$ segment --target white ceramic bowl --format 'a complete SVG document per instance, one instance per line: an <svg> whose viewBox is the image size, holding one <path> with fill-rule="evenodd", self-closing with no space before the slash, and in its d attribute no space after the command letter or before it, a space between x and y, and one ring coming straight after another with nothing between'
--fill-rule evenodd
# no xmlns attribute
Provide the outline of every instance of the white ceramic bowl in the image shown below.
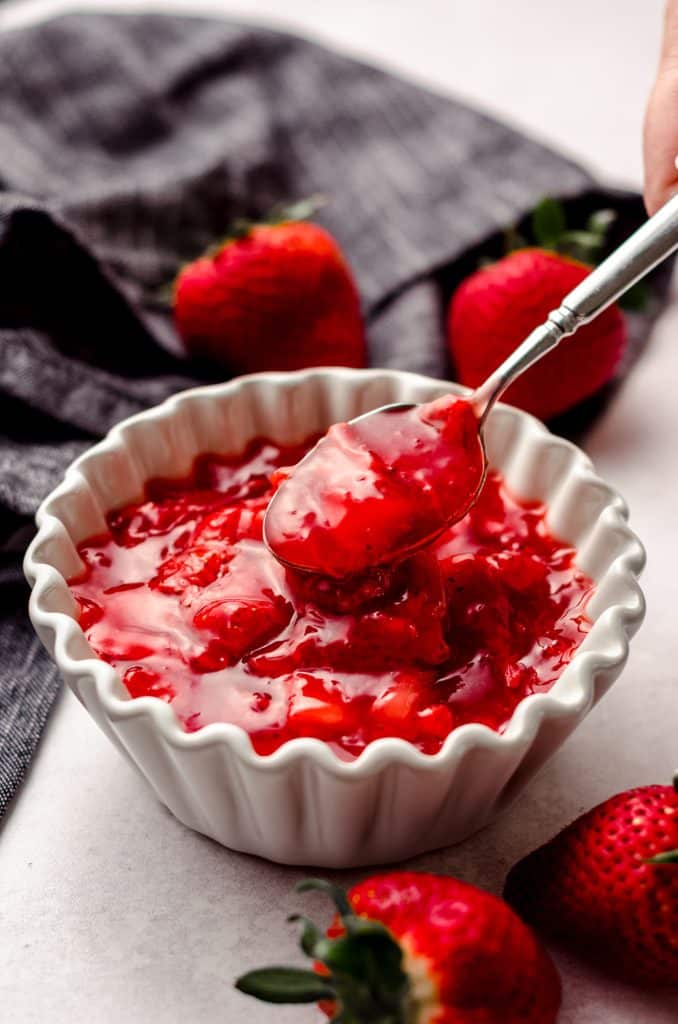
<svg viewBox="0 0 678 1024"><path fill-rule="evenodd" d="M282 863L342 867L394 861L459 841L484 825L505 807L573 730L619 675L628 655L628 642L644 616L644 601L636 579L644 563L643 547L627 525L624 501L594 473L587 457L577 447L550 434L537 420L509 406L497 406L487 426L489 463L502 470L515 494L547 503L550 529L578 549L577 564L598 583L588 611L595 624L564 673L549 692L524 698L501 735L480 724L465 724L452 732L437 755L424 755L402 739L382 739L370 744L355 762L340 762L321 740L292 739L269 757L255 754L244 730L232 724L212 724L190 735L182 730L171 707L155 697L130 698L115 670L95 656L75 618L75 602L65 581L82 567L75 545L105 528L105 512L140 498L147 478L185 474L199 452L235 453L257 434L292 444L327 426L390 401L427 401L452 389L448 383L394 371L325 369L292 374L260 374L182 393L155 408L124 421L70 467L61 485L45 501L37 513L38 532L26 555L25 572L33 587L29 613L40 637L71 688L109 738L149 782L159 799L185 824L234 849L254 853Z"/></svg>

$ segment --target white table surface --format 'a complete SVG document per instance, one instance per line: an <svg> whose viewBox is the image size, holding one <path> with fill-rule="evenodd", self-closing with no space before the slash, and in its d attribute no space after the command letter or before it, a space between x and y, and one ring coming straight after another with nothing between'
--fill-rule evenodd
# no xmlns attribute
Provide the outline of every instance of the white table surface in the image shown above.
<svg viewBox="0 0 678 1024"><path fill-rule="evenodd" d="M25 1024L169 1024L186 1021L311 1022L320 1018L314 1008L271 1008L234 992L231 979L244 968L268 962L299 962L286 913L308 902L289 893L300 872L233 853L185 829L158 804L69 693L61 695L28 778L0 833L0 1020ZM659 36L662 0L511 0L415 0L345 0L341 3L201 0L69 4L55 0L3 4L0 29L69 8L182 10L231 13L285 24L483 105L581 158L610 181L639 185L642 105L652 77ZM413 868L449 872L498 892L509 865L585 809L614 792L636 784L667 781L678 760L678 631L676 627L678 536L675 525L678 419L678 295L656 329L650 349L586 444L600 472L627 497L633 524L647 545L649 561L644 581L650 611L621 680L502 820L459 847L416 859ZM649 995L611 981L570 958L557 955L565 986L560 1024L676 1024L678 995ZM339 876L348 884L361 873Z"/></svg>

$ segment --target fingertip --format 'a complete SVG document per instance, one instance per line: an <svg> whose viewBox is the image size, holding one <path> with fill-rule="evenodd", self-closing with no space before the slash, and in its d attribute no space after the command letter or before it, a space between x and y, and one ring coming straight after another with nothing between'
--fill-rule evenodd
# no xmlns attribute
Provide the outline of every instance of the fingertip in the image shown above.
<svg viewBox="0 0 678 1024"><path fill-rule="evenodd" d="M661 200L657 197L657 193L653 189L651 190L645 189L643 197L645 208L649 218L651 216L661 207Z"/></svg>
<svg viewBox="0 0 678 1024"><path fill-rule="evenodd" d="M648 174L646 177L643 194L644 204L649 217L655 213L678 192L678 156L674 160L672 173L659 177Z"/></svg>

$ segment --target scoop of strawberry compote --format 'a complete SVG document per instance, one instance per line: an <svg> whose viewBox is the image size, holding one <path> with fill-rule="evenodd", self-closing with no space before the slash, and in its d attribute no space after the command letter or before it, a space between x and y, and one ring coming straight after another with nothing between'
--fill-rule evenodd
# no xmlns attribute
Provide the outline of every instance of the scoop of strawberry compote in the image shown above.
<svg viewBox="0 0 678 1024"><path fill-rule="evenodd" d="M326 576L343 579L394 562L437 537L448 525L459 520L474 502L485 475L485 457L478 430L479 423L469 402L451 395L431 403L409 407L387 407L347 423L335 425L284 481L271 502L265 518L265 540L272 553L284 564Z"/></svg>
<svg viewBox="0 0 678 1024"><path fill-rule="evenodd" d="M215 722L232 722L247 731L258 754L268 755L290 740L305 736L323 740L340 758L356 758L373 740L397 736L434 755L454 728L472 721L501 730L523 697L549 688L570 660L589 627L584 608L593 585L576 567L574 550L550 534L542 505L521 503L510 494L500 476L491 471L471 512L429 547L404 560L348 579L297 572L279 564L262 541L264 512L279 482L316 441L311 437L299 446L282 448L263 438L235 456L200 455L187 478L149 481L139 502L108 514L106 532L79 545L83 568L69 583L80 608L79 621L94 651L117 669L131 697L151 696L170 703L185 729L191 732Z"/></svg>

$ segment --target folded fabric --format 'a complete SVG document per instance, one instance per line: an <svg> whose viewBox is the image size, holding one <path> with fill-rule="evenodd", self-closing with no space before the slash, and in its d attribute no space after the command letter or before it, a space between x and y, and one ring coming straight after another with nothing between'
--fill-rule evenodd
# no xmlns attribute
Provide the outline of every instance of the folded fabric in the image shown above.
<svg viewBox="0 0 678 1024"><path fill-rule="evenodd" d="M274 204L320 192L330 198L319 219L337 237L354 269L365 307L371 363L443 376L449 374L441 328L444 292L496 233L518 220L546 193L591 206L600 197L587 171L510 128L463 105L289 35L212 20L156 16L75 15L0 35L0 552L0 815L4 812L32 756L57 690L57 677L28 625L20 563L37 503L57 483L67 463L118 420L196 382L197 369L183 356L158 293L185 260L224 234L235 217L264 215ZM638 197L617 196L621 232L643 219ZM647 320L638 320L637 337L647 336Z"/></svg>

